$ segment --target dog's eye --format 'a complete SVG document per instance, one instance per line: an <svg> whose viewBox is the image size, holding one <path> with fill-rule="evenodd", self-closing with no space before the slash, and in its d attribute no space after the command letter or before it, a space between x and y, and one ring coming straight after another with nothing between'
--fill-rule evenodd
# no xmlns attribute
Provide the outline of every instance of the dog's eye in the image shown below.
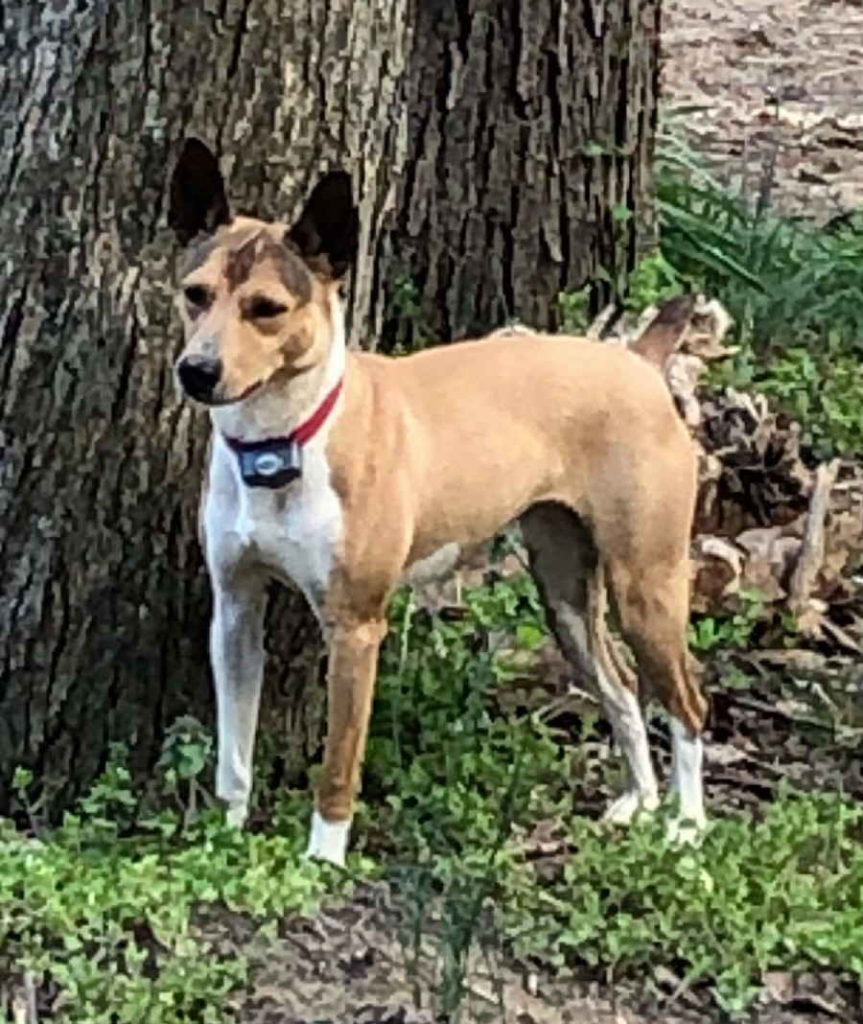
<svg viewBox="0 0 863 1024"><path fill-rule="evenodd" d="M247 308L247 315L253 319L268 319L276 317L288 311L287 307L279 303L263 297L258 297L251 300Z"/></svg>
<svg viewBox="0 0 863 1024"><path fill-rule="evenodd" d="M209 290L205 287L201 285L189 285L184 290L184 295L187 302L192 306L202 308L209 304L211 297Z"/></svg>

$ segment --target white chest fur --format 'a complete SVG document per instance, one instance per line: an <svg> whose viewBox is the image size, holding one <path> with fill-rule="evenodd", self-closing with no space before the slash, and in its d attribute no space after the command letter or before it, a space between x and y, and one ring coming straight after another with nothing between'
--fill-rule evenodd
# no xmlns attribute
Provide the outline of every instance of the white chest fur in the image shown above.
<svg viewBox="0 0 863 1024"><path fill-rule="evenodd" d="M316 438L304 448L302 475L298 480L279 490L247 486L241 479L236 456L218 435L214 439L211 459L209 485L204 512L206 554L210 573L219 576L240 569L258 570L273 577L292 581L303 591L316 613L320 616L336 552L342 541L343 520L340 502L331 484L323 437Z"/></svg>
<svg viewBox="0 0 863 1024"><path fill-rule="evenodd" d="M346 357L343 313L336 293L330 297L331 334L324 371L309 394L288 394L283 390L265 388L241 403L212 410L214 437L210 461L209 484L203 517L207 563L212 577L227 582L233 572L249 570L294 583L302 590L320 620L329 579L343 536L342 506L331 482L331 473L326 454L327 436L339 413L338 402L321 428L303 447L301 477L286 487L274 490L246 485L242 479L236 454L224 443L223 434L248 440L285 436L308 418L345 373Z"/></svg>

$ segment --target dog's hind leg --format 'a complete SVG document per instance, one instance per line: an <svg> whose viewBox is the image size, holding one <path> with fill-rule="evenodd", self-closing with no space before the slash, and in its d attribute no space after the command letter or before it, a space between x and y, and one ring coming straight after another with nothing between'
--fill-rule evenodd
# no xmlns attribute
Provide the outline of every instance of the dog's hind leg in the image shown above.
<svg viewBox="0 0 863 1024"><path fill-rule="evenodd" d="M263 629L266 595L264 582L256 578L231 579L228 584L214 576L213 613L210 635L210 652L217 699L218 727L217 796L227 803L227 820L234 825L242 825L247 816L252 783L252 763L264 662Z"/></svg>
<svg viewBox="0 0 863 1024"><path fill-rule="evenodd" d="M705 821L702 781L702 746L701 735L707 712L707 703L693 674L687 647L686 634L689 594L688 561L684 558L678 562L655 559L648 566L632 559L614 561L610 567L611 585L624 635L635 655L640 677L650 681L651 690L660 700L670 716L672 743L672 787L678 797L680 821L676 830L683 834L703 829Z"/></svg>
<svg viewBox="0 0 863 1024"><path fill-rule="evenodd" d="M625 792L611 804L605 816L606 820L626 824L640 810L654 810L658 804L658 787L650 756L645 724L636 690L636 679L619 658L612 654L605 622L606 601L603 574L595 545L589 531L574 513L562 505L544 504L533 507L521 517L521 526L530 557L531 568L545 603L550 624L564 653L585 685L599 696L629 770L629 783Z"/></svg>

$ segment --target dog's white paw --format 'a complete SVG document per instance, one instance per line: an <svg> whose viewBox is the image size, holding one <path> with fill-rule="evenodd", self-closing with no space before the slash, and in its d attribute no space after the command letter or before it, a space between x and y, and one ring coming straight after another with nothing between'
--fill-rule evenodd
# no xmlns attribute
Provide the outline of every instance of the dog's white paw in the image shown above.
<svg viewBox="0 0 863 1024"><path fill-rule="evenodd" d="M659 805L658 794L643 794L636 790L628 790L610 804L603 815L602 820L608 823L618 825L629 825L639 812L649 813L655 811Z"/></svg>
<svg viewBox="0 0 863 1024"><path fill-rule="evenodd" d="M228 803L226 814L226 821L229 826L237 828L242 828L247 820L248 814L248 805L245 801Z"/></svg>
<svg viewBox="0 0 863 1024"><path fill-rule="evenodd" d="M306 852L306 857L326 861L341 868L345 868L345 860L351 824L350 820L339 822L327 822L316 809L313 813L309 842Z"/></svg>

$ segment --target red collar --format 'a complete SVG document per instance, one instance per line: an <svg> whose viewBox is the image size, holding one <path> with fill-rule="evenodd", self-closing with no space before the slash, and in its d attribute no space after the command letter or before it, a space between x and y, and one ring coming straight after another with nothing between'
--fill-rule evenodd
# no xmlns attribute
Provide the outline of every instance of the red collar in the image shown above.
<svg viewBox="0 0 863 1024"><path fill-rule="evenodd" d="M298 426L287 436L269 438L257 441L243 441L239 439L224 435L225 440L229 447L236 452L254 451L263 448L268 448L281 443L289 445L293 443L302 446L308 443L322 427L338 399L343 383L343 377L336 384L309 418Z"/></svg>

